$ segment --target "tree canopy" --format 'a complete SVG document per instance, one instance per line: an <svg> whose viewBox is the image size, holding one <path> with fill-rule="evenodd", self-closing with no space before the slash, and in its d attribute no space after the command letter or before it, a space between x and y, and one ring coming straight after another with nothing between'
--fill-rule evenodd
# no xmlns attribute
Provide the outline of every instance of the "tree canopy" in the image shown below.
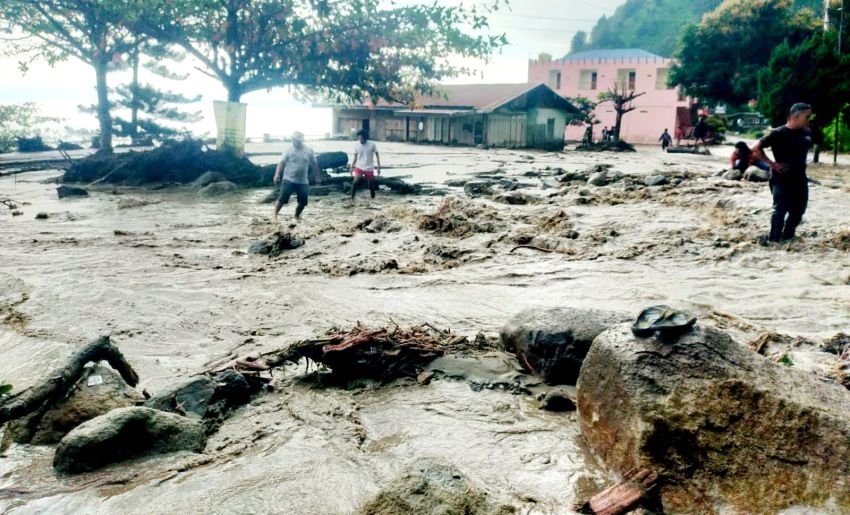
<svg viewBox="0 0 850 515"><path fill-rule="evenodd" d="M812 105L818 127L822 129L850 104L850 84L846 79L850 74L850 55L839 55L837 51L837 35L834 31L830 32L818 31L798 45L785 41L773 51L767 67L759 75L759 108L764 115L771 119L775 126L785 122L789 106L799 102L806 102Z"/></svg>
<svg viewBox="0 0 850 515"><path fill-rule="evenodd" d="M130 29L123 25L123 16L126 12L126 1L118 0L3 0L0 4L0 31L8 33L22 33L25 37L15 39L7 48L7 53L17 57L23 72L33 60L42 59L51 64L72 57L94 67L98 98L98 112L102 149L111 150L112 142L112 122L109 109L107 76L110 66L120 61L123 54L129 51L135 39Z"/></svg>
<svg viewBox="0 0 850 515"><path fill-rule="evenodd" d="M179 45L201 63L203 72L219 80L228 92L228 100L237 101L248 92L287 86L338 97L404 100L411 98L414 92L431 92L433 82L469 71L452 63L450 57L486 58L507 42L504 35L488 35L487 11L434 4L382 8L380 0L149 0L133 22L135 28L160 41ZM502 1L497 0L492 8L498 8Z"/></svg>
<svg viewBox="0 0 850 515"><path fill-rule="evenodd" d="M810 10L794 10L792 0L726 0L717 10L705 16L701 24L688 27L683 36L670 73L670 84L682 86L687 94L705 101L718 101L740 106L756 96L758 89L758 75L768 64L773 50L786 41L793 46L798 45L813 33L821 22Z"/></svg>

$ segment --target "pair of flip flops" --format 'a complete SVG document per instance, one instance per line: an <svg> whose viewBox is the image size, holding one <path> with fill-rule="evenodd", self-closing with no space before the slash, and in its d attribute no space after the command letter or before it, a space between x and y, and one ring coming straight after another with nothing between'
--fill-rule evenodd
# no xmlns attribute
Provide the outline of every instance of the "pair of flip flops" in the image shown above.
<svg viewBox="0 0 850 515"><path fill-rule="evenodd" d="M677 310L665 305L660 305L644 309L638 316L632 326L632 332L637 336L644 337L648 337L658 333L661 337L672 336L678 336L688 332L692 329L698 319L688 312Z"/></svg>

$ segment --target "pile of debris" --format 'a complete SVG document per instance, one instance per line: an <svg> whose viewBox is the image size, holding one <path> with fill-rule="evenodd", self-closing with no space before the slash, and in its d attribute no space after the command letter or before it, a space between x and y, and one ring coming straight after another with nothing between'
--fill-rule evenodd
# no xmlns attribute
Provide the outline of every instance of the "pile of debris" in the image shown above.
<svg viewBox="0 0 850 515"><path fill-rule="evenodd" d="M323 338L302 341L280 350L253 357L236 358L217 370L233 369L245 373L256 373L278 367L287 362L297 362L302 359L321 364L330 369L333 375L341 379L364 378L385 381L403 377L416 377L429 362L448 354L469 351L480 348L482 342L478 339L471 341L466 337L427 325L404 328L397 326L389 328L371 328L359 324L348 330L333 329Z"/></svg>
<svg viewBox="0 0 850 515"><path fill-rule="evenodd" d="M498 226L493 222L499 219L497 211L487 205L462 200L458 198L451 197L443 200L433 214L426 214L419 217L418 226L420 230L458 237L462 237L477 233L489 233L496 232Z"/></svg>
<svg viewBox="0 0 850 515"><path fill-rule="evenodd" d="M594 152L600 152L604 151L615 152L636 152L634 146L624 141L620 140L621 141L605 141L593 143L583 143L576 147L575 151Z"/></svg>
<svg viewBox="0 0 850 515"><path fill-rule="evenodd" d="M231 182L245 186L257 186L271 183L274 172L274 166L259 167L245 157L228 152L223 152L209 149L199 140L184 140L166 143L151 151L108 154L99 153L70 164L62 180L67 183L100 183L136 186L155 184L189 184L207 172L220 172Z"/></svg>

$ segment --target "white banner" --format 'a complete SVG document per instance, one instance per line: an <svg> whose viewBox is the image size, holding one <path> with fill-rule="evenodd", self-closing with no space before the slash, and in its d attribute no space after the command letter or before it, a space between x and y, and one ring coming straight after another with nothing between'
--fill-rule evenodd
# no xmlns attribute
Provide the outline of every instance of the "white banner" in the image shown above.
<svg viewBox="0 0 850 515"><path fill-rule="evenodd" d="M235 102L214 101L214 110L217 129L217 148L220 150L226 147L234 150L240 153L244 152L246 124L247 104Z"/></svg>

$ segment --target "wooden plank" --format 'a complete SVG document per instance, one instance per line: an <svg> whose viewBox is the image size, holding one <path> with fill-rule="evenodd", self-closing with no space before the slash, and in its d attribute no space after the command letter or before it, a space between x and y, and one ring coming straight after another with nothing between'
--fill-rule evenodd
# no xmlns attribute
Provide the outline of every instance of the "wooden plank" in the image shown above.
<svg viewBox="0 0 850 515"><path fill-rule="evenodd" d="M625 475L622 481L615 485L592 497L586 506L593 515L622 515L636 508L645 494L654 487L658 478L657 474L647 469L636 470Z"/></svg>

